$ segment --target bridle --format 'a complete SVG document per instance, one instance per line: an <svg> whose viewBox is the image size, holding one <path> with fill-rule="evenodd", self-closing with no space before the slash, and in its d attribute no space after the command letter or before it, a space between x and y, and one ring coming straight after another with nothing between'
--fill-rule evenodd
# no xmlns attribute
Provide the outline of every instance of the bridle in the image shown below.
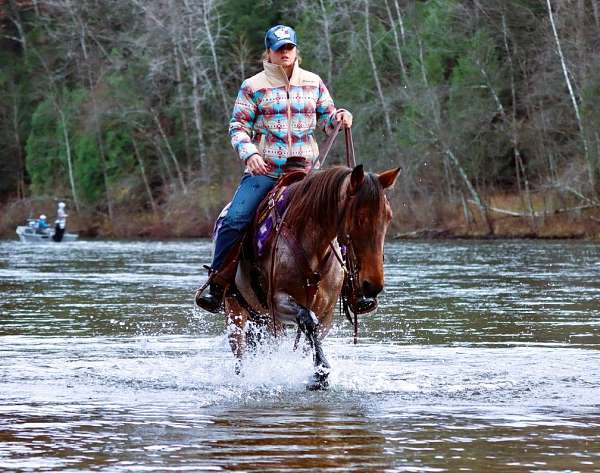
<svg viewBox="0 0 600 473"><path fill-rule="evenodd" d="M344 279L341 296L341 308L348 321L353 325L353 342L357 345L358 337L358 313L350 310L349 298L353 294L357 294L360 289L359 284L360 263L355 252L353 243L348 230L345 226L341 229L345 230L341 233L339 228L346 223L347 215L352 203L354 195L347 193L341 218L338 223L337 240L340 246L341 252L339 256L332 242L330 244L331 250L340 263L344 273ZM346 163L349 168L354 169L356 165L355 153L351 128L344 128L345 136L345 151ZM340 121L328 139L324 148L323 154L319 156L319 161L321 167L323 165L334 141L340 131L341 125Z"/></svg>

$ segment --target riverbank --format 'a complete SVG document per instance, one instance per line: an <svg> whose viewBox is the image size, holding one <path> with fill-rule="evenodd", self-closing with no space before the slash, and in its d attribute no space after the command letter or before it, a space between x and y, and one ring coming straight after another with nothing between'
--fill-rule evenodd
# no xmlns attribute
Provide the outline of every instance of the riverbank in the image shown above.
<svg viewBox="0 0 600 473"><path fill-rule="evenodd" d="M465 200L459 203L446 201L416 201L409 205L392 199L392 204L395 209L394 221L387 235L396 239L422 239L489 238L577 239L600 240L600 204L592 201L581 202L576 196L569 198L562 195L550 193L532 195L525 200L520 194L506 193L487 194L484 199L485 205L478 205L474 202Z"/></svg>
<svg viewBox="0 0 600 473"><path fill-rule="evenodd" d="M388 231L388 238L395 239L513 238L566 239L581 239L600 240L600 207L591 204L583 205L563 199L555 202L549 195L533 198L529 207L519 196L511 194L487 195L485 212L472 202L455 203L418 200L410 202L398 195L392 195L390 199L394 212L394 218ZM85 209L78 213L71 209L68 221L69 230L85 238L146 239L171 239L211 237L214 220L226 203L222 196L231 194L233 190L203 188L185 195L174 195L155 209L132 210L123 207L113 208L112 220L104 213ZM52 223L55 215L56 203L52 198L18 199L0 206L0 238L15 238L15 228L29 218L34 218L44 212Z"/></svg>

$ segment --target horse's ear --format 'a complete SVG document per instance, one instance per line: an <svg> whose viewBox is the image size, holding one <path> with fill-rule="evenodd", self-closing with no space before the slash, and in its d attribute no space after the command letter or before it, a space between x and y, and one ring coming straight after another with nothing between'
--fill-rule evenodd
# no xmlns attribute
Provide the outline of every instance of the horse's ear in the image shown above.
<svg viewBox="0 0 600 473"><path fill-rule="evenodd" d="M378 175L378 178L384 190L388 188L393 187L397 178L401 172L403 168L399 167L398 168L392 169L385 171Z"/></svg>
<svg viewBox="0 0 600 473"><path fill-rule="evenodd" d="M356 194L360 187L364 181L364 169L362 164L359 164L352 170L349 193L352 195Z"/></svg>

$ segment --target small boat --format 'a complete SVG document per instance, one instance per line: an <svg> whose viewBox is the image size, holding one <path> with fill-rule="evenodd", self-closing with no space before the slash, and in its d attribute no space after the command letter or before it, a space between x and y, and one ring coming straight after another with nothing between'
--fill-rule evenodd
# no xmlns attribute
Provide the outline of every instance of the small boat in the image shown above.
<svg viewBox="0 0 600 473"><path fill-rule="evenodd" d="M17 226L16 232L21 242L29 243L66 242L71 242L78 239L78 234L74 233L63 233L61 239L55 238L55 228L49 228L44 232L38 231L35 227L35 220L28 220L28 225Z"/></svg>

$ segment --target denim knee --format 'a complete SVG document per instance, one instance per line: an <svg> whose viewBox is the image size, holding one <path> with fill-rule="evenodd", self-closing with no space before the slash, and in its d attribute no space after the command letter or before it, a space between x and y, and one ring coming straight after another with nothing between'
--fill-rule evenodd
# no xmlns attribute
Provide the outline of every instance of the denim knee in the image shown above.
<svg viewBox="0 0 600 473"><path fill-rule="evenodd" d="M259 176L244 175L231 203L228 213L224 219L223 226L233 229L241 230L251 223L254 217L256 211L262 200L275 185L277 181L267 176L257 175Z"/></svg>
<svg viewBox="0 0 600 473"><path fill-rule="evenodd" d="M251 222L254 216L254 212L246 213L248 212L233 211L235 212L230 212L225 216L221 225L221 230L235 230L240 232L246 228Z"/></svg>

